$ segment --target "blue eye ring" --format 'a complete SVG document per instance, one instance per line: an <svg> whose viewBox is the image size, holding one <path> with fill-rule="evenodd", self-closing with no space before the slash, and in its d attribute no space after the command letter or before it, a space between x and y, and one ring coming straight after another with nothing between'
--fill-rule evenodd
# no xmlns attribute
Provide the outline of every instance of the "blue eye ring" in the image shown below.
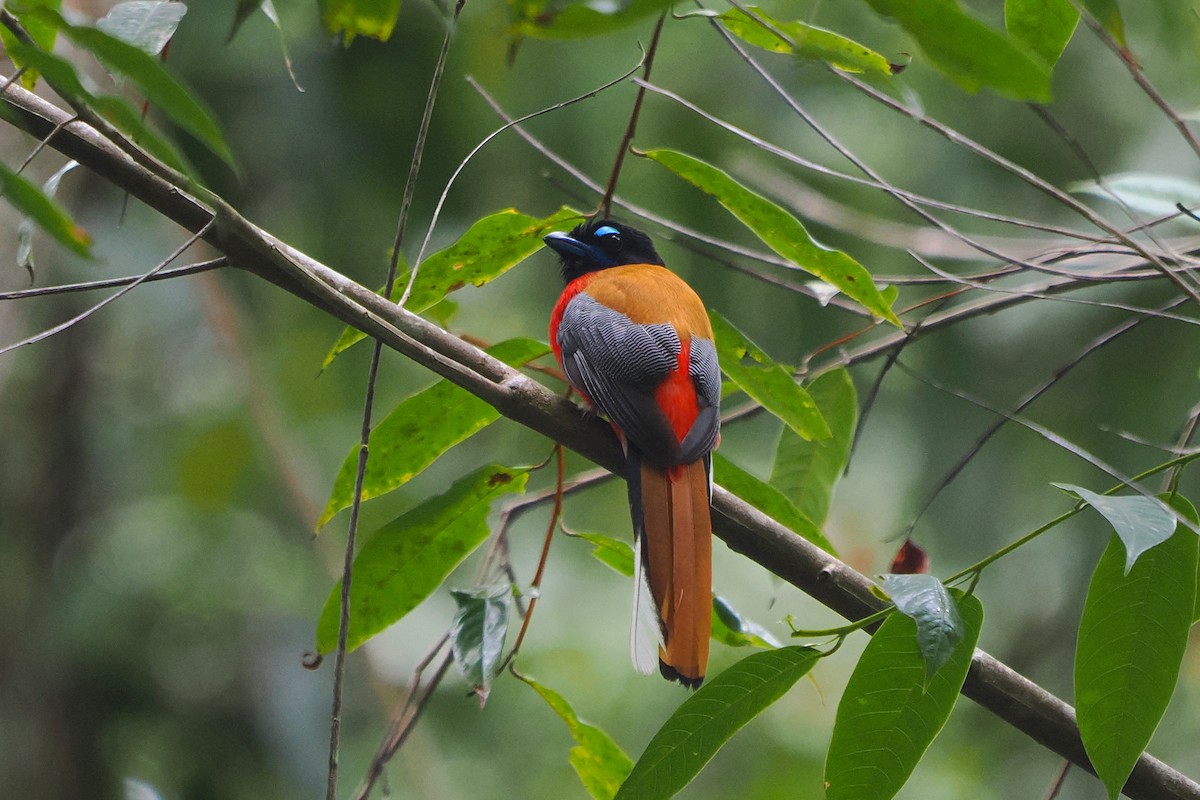
<svg viewBox="0 0 1200 800"><path fill-rule="evenodd" d="M620 238L620 232L614 227L606 225L595 230L592 234L598 238L612 238L618 242Z"/></svg>

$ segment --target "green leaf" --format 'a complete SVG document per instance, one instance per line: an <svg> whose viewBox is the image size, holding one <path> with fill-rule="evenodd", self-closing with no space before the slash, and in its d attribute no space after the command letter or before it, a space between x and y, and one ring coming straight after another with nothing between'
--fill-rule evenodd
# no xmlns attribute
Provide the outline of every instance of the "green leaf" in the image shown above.
<svg viewBox="0 0 1200 800"><path fill-rule="evenodd" d="M1050 66L1055 64L1071 38L1079 20L1079 11L1071 0L1005 0L1005 25L1010 34L1024 43Z"/></svg>
<svg viewBox="0 0 1200 800"><path fill-rule="evenodd" d="M600 534L570 532L569 536L586 541L594 545L592 555L598 560L626 577L633 577L634 571L633 551L629 544L620 540Z"/></svg>
<svg viewBox="0 0 1200 800"><path fill-rule="evenodd" d="M784 495L779 490L742 469L717 452L713 452L714 478L716 482L748 503L807 540L829 553L836 555L836 551L817 526L809 519Z"/></svg>
<svg viewBox="0 0 1200 800"><path fill-rule="evenodd" d="M41 75L40 71L14 53L14 45L23 45L6 26L0 25L0 41L16 67L25 69L20 78L20 84L31 91L36 87L37 80ZM57 36L57 28L35 18L27 17L21 21L37 48L47 52L53 49ZM61 8L61 0L26 0L25 8L43 5L56 10ZM8 3L11 11L13 3Z"/></svg>
<svg viewBox="0 0 1200 800"><path fill-rule="evenodd" d="M866 269L843 251L824 247L811 238L801 222L781 207L738 183L726 173L696 158L672 150L660 149L641 153L713 197L775 252L809 273L827 282L861 304L872 313L900 327L901 323L883 298Z"/></svg>
<svg viewBox="0 0 1200 800"><path fill-rule="evenodd" d="M557 692L544 686L529 676L519 677L539 694L567 725L577 745L570 750L569 760L589 794L597 800L611 800L632 768L633 762L608 734L601 729L580 719L570 704Z"/></svg>
<svg viewBox="0 0 1200 800"><path fill-rule="evenodd" d="M33 253L33 235L35 228L35 222L32 217L25 216L21 220L18 227L18 237L17 258L18 264L28 272L32 281L35 268ZM42 188L45 197L52 202L63 177L80 164L73 160L67 162L48 178Z"/></svg>
<svg viewBox="0 0 1200 800"><path fill-rule="evenodd" d="M899 611L916 622L918 647L926 665L926 682L950 659L964 632L964 623L953 598L942 582L934 576L925 574L888 574L883 576L883 588Z"/></svg>
<svg viewBox="0 0 1200 800"><path fill-rule="evenodd" d="M227 36L226 43L231 42L236 36L244 22L264 4L264 0L237 0L233 19L229 33Z"/></svg>
<svg viewBox="0 0 1200 800"><path fill-rule="evenodd" d="M777 364L722 316L710 310L709 316L714 331L715 343L722 371L748 395L781 420L801 437L808 439L828 439L831 433L817 406L809 395L792 377L788 370Z"/></svg>
<svg viewBox="0 0 1200 800"><path fill-rule="evenodd" d="M788 691L797 680L810 671L822 654L809 647L790 646L751 654L712 679L680 705L654 736L617 794L616 798L667 798L684 788L734 734Z"/></svg>
<svg viewBox="0 0 1200 800"><path fill-rule="evenodd" d="M32 11L37 17L57 26L60 32L78 46L92 53L108 68L130 80L144 97L177 125L191 134L233 168L233 156L211 114L202 104L169 73L158 59L143 50L97 28L69 24L58 12L42 8Z"/></svg>
<svg viewBox="0 0 1200 800"><path fill-rule="evenodd" d="M1131 570L1126 570L1124 546L1113 536L1092 576L1080 624L1074 672L1078 725L1085 749L1111 800L1115 800L1168 706L1179 672L1195 607L1198 552L1198 537L1181 523L1170 538L1144 553Z"/></svg>
<svg viewBox="0 0 1200 800"><path fill-rule="evenodd" d="M583 218L581 213L565 207L549 216L541 219L522 214L514 209L507 209L479 219L451 246L428 257L419 267L417 279L405 307L415 314L424 313L450 293L470 284L478 288L499 277L528 257L542 249L544 235L568 223ZM340 353L365 338L365 334L353 328L347 327L326 357L321 369L327 368ZM397 280L391 298L394 302L399 300L409 280L409 271L405 270Z"/></svg>
<svg viewBox="0 0 1200 800"><path fill-rule="evenodd" d="M443 379L406 399L372 430L369 457L363 483L363 501L399 488L421 472L446 452L498 419L501 414L485 401L447 380ZM356 444L351 449L335 479L330 498L317 523L319 530L337 513L353 504L359 448ZM520 366L548 352L549 346L529 339L517 338L499 343L487 351L495 357L513 366Z"/></svg>
<svg viewBox="0 0 1200 800"><path fill-rule="evenodd" d="M966 630L947 664L926 684L924 660L917 649L915 621L901 614L893 614L884 621L864 650L850 678L837 710L833 732L825 766L826 800L887 800L899 791L951 713L966 677L983 620L983 607L975 597L955 592Z"/></svg>
<svg viewBox="0 0 1200 800"><path fill-rule="evenodd" d="M963 10L955 0L866 0L877 13L895 18L916 41L931 63L965 90L974 92L984 85L1011 99L1047 102L1051 99L1049 66L1016 38L993 29Z"/></svg>
<svg viewBox="0 0 1200 800"><path fill-rule="evenodd" d="M752 45L777 53L791 53L804 60L826 63L844 71L891 76L896 71L885 57L857 42L830 31L799 21L780 21L773 19L756 6L749 6L747 10L754 16L735 8L717 16L727 30ZM770 26L774 31L760 24L760 20ZM776 31L787 38L781 38Z"/></svg>
<svg viewBox="0 0 1200 800"><path fill-rule="evenodd" d="M1170 537L1176 528L1176 517L1162 501L1141 495L1123 496L1101 495L1074 485L1055 483L1054 486L1077 496L1100 513L1113 527L1124 544L1126 552L1125 572L1128 574L1141 554Z"/></svg>
<svg viewBox="0 0 1200 800"><path fill-rule="evenodd" d="M512 588L508 583L489 587L482 587L467 591L451 590L458 607L450 632L451 648L454 661L460 672L476 694L482 707L490 692L491 683L502 666L504 645L507 632Z"/></svg>
<svg viewBox="0 0 1200 800"><path fill-rule="evenodd" d="M831 432L831 437L820 441L808 441L798 436L786 427L782 430L769 482L790 499L805 516L818 526L823 524L827 516L834 489L844 470L849 458L858 416L857 401L853 382L847 370L840 368L821 375L808 385L807 391L819 409Z"/></svg>
<svg viewBox="0 0 1200 800"><path fill-rule="evenodd" d="M631 0L625 3L576 3L550 8L528 4L510 5L515 13L512 34L517 37L525 36L546 39L570 39L591 38L611 33L630 26L661 12L672 5L673 0Z"/></svg>
<svg viewBox="0 0 1200 800"><path fill-rule="evenodd" d="M445 579L488 535L487 516L493 501L504 493L523 493L528 476L526 471L491 465L477 470L454 483L446 493L427 500L381 528L371 535L354 559L347 648L353 650L407 614L434 591ZM316 648L320 654L329 653L337 647L340 612L341 581L337 582L329 596L317 623Z"/></svg>
<svg viewBox="0 0 1200 800"><path fill-rule="evenodd" d="M40 228L61 244L81 256L90 256L90 238L87 232L75 223L64 209L25 178L0 163L0 192L21 215L31 220Z"/></svg>
<svg viewBox="0 0 1200 800"><path fill-rule="evenodd" d="M781 643L765 628L742 616L724 597L714 594L713 599L712 638L728 646L737 647L749 646L766 649L781 648Z"/></svg>
<svg viewBox="0 0 1200 800"><path fill-rule="evenodd" d="M1117 200L1135 211L1157 217L1177 214L1176 202L1192 208L1200 204L1200 183L1180 177L1145 173L1125 173L1104 177L1102 184L1092 180L1073 182L1066 187L1071 192L1096 196L1110 201Z"/></svg>
<svg viewBox="0 0 1200 800"><path fill-rule="evenodd" d="M187 9L184 3L161 0L129 0L113 7L106 16L97 21L96 27L107 34L134 46L151 55L159 55L174 34Z"/></svg>
<svg viewBox="0 0 1200 800"><path fill-rule="evenodd" d="M389 39L394 29L401 5L400 0L317 0L324 26L331 34L343 36L348 45L355 36L362 35L384 42Z"/></svg>
<svg viewBox="0 0 1200 800"><path fill-rule="evenodd" d="M1127 45L1122 18L1117 0L1082 0L1082 4L1088 11L1115 40L1123 47Z"/></svg>

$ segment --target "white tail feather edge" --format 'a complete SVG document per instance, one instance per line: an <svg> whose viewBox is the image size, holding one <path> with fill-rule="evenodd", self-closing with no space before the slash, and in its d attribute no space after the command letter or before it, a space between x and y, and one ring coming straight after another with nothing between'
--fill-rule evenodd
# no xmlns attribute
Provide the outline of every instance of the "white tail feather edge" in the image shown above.
<svg viewBox="0 0 1200 800"><path fill-rule="evenodd" d="M630 643L631 658L635 669L640 673L650 675L657 671L659 648L663 646L663 638L659 619L645 569L642 554L644 536L635 535L634 558L635 571L634 578L634 596Z"/></svg>

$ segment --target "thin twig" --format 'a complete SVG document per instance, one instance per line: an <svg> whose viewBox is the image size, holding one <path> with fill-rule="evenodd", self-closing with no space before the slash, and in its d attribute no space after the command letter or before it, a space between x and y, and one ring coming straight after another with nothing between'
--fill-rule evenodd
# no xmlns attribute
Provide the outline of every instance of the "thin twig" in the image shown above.
<svg viewBox="0 0 1200 800"><path fill-rule="evenodd" d="M229 266L228 258L222 256L217 258L169 269L164 269L150 276L141 275L54 286L33 288L8 292L0 292L0 301L14 300L53 295L88 291L125 286L139 281L148 283L197 274Z"/></svg>
<svg viewBox="0 0 1200 800"><path fill-rule="evenodd" d="M1058 796L1064 784L1071 767L1071 760L1064 760L1060 769L1044 800L1055 800Z"/></svg>

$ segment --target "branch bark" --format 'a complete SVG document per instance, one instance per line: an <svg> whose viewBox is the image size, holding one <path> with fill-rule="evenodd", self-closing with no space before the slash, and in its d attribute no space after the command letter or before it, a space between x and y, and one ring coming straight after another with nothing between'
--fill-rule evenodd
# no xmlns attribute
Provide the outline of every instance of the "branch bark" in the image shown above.
<svg viewBox="0 0 1200 800"><path fill-rule="evenodd" d="M409 312L293 248L248 221L218 198L206 204L144 167L94 129L28 91L11 83L0 97L33 137L50 137L49 144L195 234L216 218L216 224L204 238L229 258L231 264L257 274L366 333L490 403L505 416L572 449L610 471L622 474L622 456L608 426L518 371L512 369L449 332ZM714 488L714 532L731 547L852 621L879 609L883 603L871 593L872 581L719 487ZM1035 741L1089 771L1091 767L1082 746L1072 707L979 649L962 692ZM1142 754L1123 792L1135 800L1200 800L1200 785L1152 756ZM885 352L886 347L863 348L854 358L860 360ZM998 301L989 310L1006 305Z"/></svg>

